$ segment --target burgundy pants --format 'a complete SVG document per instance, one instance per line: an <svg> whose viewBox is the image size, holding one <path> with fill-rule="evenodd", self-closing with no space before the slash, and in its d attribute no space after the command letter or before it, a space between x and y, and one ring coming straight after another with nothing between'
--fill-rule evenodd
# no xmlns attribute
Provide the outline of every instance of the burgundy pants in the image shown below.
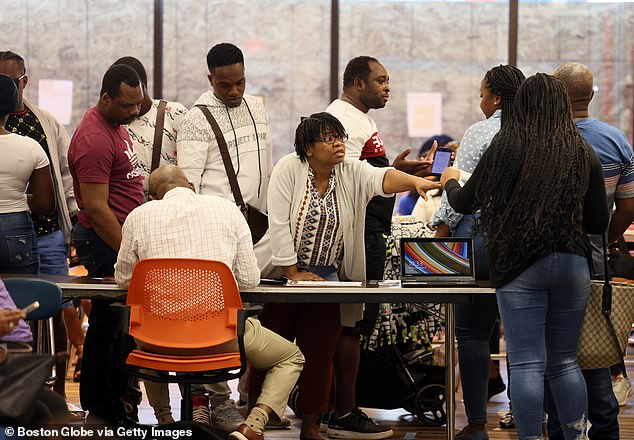
<svg viewBox="0 0 634 440"><path fill-rule="evenodd" d="M295 341L301 350L305 358L305 364L298 381L300 389L299 406L303 414L311 414L318 415L328 411L328 404L333 374L333 360L336 344L341 328L339 316L339 304L266 304L259 318L263 326L277 333L290 341ZM255 401L260 391L266 372L250 368L248 384L250 400Z"/></svg>

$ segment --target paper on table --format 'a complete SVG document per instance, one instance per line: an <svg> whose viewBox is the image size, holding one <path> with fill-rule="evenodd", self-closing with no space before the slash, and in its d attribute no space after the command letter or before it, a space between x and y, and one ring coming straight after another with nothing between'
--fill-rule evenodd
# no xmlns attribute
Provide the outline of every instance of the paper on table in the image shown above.
<svg viewBox="0 0 634 440"><path fill-rule="evenodd" d="M302 281L288 280L286 286L297 287L362 287L362 282L356 281Z"/></svg>

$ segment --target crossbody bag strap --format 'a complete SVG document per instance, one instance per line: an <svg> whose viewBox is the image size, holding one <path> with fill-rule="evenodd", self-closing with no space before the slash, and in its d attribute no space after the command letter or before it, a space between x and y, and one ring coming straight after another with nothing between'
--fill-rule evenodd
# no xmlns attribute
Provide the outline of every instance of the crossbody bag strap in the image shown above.
<svg viewBox="0 0 634 440"><path fill-rule="evenodd" d="M217 122L207 107L199 104L195 106L203 112L215 135L226 172L234 198L236 203L240 208L243 213L247 210L246 205L243 199L232 162L229 153L227 145L221 130Z"/></svg>
<svg viewBox="0 0 634 440"><path fill-rule="evenodd" d="M151 165L151 172L158 168L160 161L160 157L162 146L165 113L167 101L161 99L158 106L155 126L153 146L152 160Z"/></svg>
<svg viewBox="0 0 634 440"><path fill-rule="evenodd" d="M612 286L610 281L607 252L608 252L605 235L606 234L602 234L603 255L604 271L604 282L602 296L602 314L604 315L607 322L610 333L616 348L621 355L621 363L622 373L626 378L627 376L623 355L623 349L620 345L618 338L611 319L612 297Z"/></svg>

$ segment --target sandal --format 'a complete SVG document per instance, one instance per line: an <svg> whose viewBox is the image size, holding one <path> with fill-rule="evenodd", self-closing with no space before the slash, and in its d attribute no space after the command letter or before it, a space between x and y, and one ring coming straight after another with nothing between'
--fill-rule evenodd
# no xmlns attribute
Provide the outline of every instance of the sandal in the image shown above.
<svg viewBox="0 0 634 440"><path fill-rule="evenodd" d="M75 367L73 375L73 382L78 383L80 382L81 374L82 358L78 358Z"/></svg>
<svg viewBox="0 0 634 440"><path fill-rule="evenodd" d="M514 418L513 413L512 411L509 411L501 418L499 422L500 428L505 429L515 429L515 422Z"/></svg>

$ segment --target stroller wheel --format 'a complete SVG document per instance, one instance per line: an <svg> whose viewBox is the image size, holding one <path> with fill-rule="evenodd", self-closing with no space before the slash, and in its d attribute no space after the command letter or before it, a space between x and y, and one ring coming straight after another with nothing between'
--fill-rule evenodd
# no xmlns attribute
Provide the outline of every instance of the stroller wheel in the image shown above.
<svg viewBox="0 0 634 440"><path fill-rule="evenodd" d="M426 426L437 427L444 425L447 419L446 415L445 404L446 400L445 395L446 391L444 385L432 384L424 387L415 395L415 413L422 424Z"/></svg>
<svg viewBox="0 0 634 440"><path fill-rule="evenodd" d="M302 414L299 408L299 387L296 383L295 385L291 391L290 395L289 393L288 405L296 416L300 418L302 418Z"/></svg>

